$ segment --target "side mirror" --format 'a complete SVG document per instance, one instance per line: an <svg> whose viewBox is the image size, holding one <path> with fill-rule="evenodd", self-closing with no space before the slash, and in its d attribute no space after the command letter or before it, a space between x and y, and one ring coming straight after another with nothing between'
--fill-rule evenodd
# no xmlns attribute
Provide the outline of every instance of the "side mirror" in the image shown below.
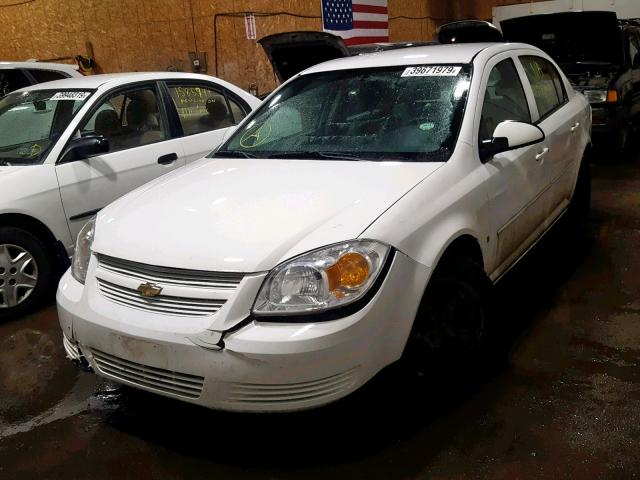
<svg viewBox="0 0 640 480"><path fill-rule="evenodd" d="M109 151L109 143L108 139L100 135L92 135L71 140L66 147L62 154L60 163L68 163L77 160L85 159Z"/></svg>
<svg viewBox="0 0 640 480"><path fill-rule="evenodd" d="M545 135L541 128L530 123L514 121L504 121L497 126L494 132L491 140L482 142L480 146L480 157L483 162L487 161L495 155L503 152L521 148L541 142L545 139Z"/></svg>

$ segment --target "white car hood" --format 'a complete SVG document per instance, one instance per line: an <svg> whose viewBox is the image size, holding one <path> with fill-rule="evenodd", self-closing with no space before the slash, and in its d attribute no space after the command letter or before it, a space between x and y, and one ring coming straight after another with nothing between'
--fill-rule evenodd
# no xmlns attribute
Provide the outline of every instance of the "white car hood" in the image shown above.
<svg viewBox="0 0 640 480"><path fill-rule="evenodd" d="M440 167L443 163L422 163L249 159L203 159L190 166L179 170L138 189L104 209L98 216L93 251L115 257L153 265L212 271L257 272L269 270L285 259L322 246L357 237L382 213L419 182Z"/></svg>

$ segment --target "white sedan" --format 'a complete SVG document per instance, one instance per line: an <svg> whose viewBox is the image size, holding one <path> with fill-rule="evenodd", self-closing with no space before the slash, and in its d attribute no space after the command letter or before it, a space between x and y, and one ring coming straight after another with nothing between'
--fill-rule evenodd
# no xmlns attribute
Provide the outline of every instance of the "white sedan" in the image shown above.
<svg viewBox="0 0 640 480"><path fill-rule="evenodd" d="M56 295L67 355L99 375L135 387L212 408L247 411L283 411L317 407L349 394L404 354L419 367L441 358L472 355L481 349L489 326L485 300L490 288L563 214L576 235L582 231L589 209L590 181L585 152L590 142L590 108L548 56L529 45L495 43L416 47L332 61L308 69L283 85L246 119L213 156L137 190L101 211L80 233L72 268L64 275Z"/></svg>
<svg viewBox="0 0 640 480"><path fill-rule="evenodd" d="M32 85L57 80L74 77L83 77L76 66L67 64L30 61L25 62L0 62L0 97L14 91Z"/></svg>
<svg viewBox="0 0 640 480"><path fill-rule="evenodd" d="M0 319L24 313L38 303L57 281L73 250L78 231L97 211L122 195L157 177L202 157L218 146L231 128L261 102L257 98L228 83L210 76L164 72L89 76L43 83L9 94L0 100Z"/></svg>

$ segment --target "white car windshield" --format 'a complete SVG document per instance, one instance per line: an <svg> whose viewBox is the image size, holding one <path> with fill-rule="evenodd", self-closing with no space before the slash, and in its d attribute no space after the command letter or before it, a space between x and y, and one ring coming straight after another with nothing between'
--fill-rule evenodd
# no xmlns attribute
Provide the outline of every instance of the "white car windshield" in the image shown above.
<svg viewBox="0 0 640 480"><path fill-rule="evenodd" d="M305 159L422 161L446 161L454 149L466 102L471 70L469 65L421 65L324 72L300 76L278 91L213 155L219 157L284 158Z"/></svg>
<svg viewBox="0 0 640 480"><path fill-rule="evenodd" d="M47 152L66 128L77 111L86 101L92 92L84 90L39 90L41 91L15 92L0 99L0 165L27 165L38 164L44 161Z"/></svg>

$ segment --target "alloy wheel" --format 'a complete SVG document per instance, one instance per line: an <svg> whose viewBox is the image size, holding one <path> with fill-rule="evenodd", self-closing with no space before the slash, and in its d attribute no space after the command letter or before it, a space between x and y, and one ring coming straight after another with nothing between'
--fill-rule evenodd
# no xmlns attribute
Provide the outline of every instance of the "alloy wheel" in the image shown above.
<svg viewBox="0 0 640 480"><path fill-rule="evenodd" d="M0 309L14 307L25 301L33 292L38 282L38 266L32 254L23 248L19 246L11 244L0 244Z"/></svg>

